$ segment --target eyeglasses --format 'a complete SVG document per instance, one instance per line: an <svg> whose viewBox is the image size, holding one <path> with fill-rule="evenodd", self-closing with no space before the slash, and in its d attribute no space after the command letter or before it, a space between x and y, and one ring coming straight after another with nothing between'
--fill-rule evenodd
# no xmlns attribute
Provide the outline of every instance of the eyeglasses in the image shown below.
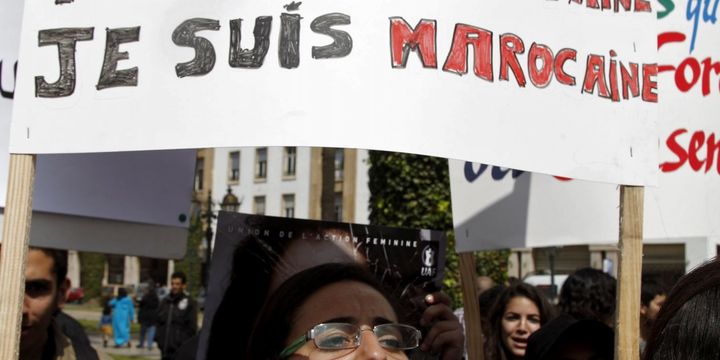
<svg viewBox="0 0 720 360"><path fill-rule="evenodd" d="M362 329L356 325L345 323L323 323L315 326L306 333L294 341L286 348L281 353L279 357L284 358L288 357L293 354L308 341L312 340L318 349L327 350L331 350L354 349L360 346L361 331L372 331L377 338L381 346L386 349L392 351L401 351L413 349L419 346L421 335L420 331L413 327L408 325L398 324L383 324L375 326L371 329Z"/></svg>

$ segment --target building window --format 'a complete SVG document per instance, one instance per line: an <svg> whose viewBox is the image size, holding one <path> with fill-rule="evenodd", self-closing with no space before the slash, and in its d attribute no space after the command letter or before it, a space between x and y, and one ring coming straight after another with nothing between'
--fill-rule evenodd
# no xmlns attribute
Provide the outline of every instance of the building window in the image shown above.
<svg viewBox="0 0 720 360"><path fill-rule="evenodd" d="M297 153L296 147L285 147L284 150L283 173L284 176L295 176L296 171Z"/></svg>
<svg viewBox="0 0 720 360"><path fill-rule="evenodd" d="M267 148L256 148L255 165L255 179L266 179L267 175Z"/></svg>
<svg viewBox="0 0 720 360"><path fill-rule="evenodd" d="M113 284L122 285L124 282L124 273L125 257L121 255L106 255L106 258L108 267L108 271L107 284Z"/></svg>
<svg viewBox="0 0 720 360"><path fill-rule="evenodd" d="M234 151L229 153L228 181L236 183L239 181L240 171L240 151Z"/></svg>
<svg viewBox="0 0 720 360"><path fill-rule="evenodd" d="M344 176L344 149L336 149L335 152L334 169L335 167L334 173L334 177L335 181L342 181Z"/></svg>
<svg viewBox="0 0 720 360"><path fill-rule="evenodd" d="M195 177L194 182L194 189L195 191L199 191L203 190L204 186L204 157L200 157L196 159Z"/></svg>
<svg viewBox="0 0 720 360"><path fill-rule="evenodd" d="M338 221L343 221L343 194L341 193L335 193L334 200L334 210L335 220Z"/></svg>
<svg viewBox="0 0 720 360"><path fill-rule="evenodd" d="M258 196L254 197L254 213L258 215L265 215L266 210L266 206L265 196Z"/></svg>
<svg viewBox="0 0 720 360"><path fill-rule="evenodd" d="M283 196L283 202L282 206L283 210L283 216L287 218L294 218L295 214L295 198L294 194L286 194L284 195Z"/></svg>

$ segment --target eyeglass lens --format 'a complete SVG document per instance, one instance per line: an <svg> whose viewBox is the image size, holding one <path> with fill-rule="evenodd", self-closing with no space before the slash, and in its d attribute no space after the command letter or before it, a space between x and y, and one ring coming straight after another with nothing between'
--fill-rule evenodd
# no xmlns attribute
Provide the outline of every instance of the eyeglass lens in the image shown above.
<svg viewBox="0 0 720 360"><path fill-rule="evenodd" d="M360 344L360 328L352 324L338 323L318 324L312 331L312 337L317 348L330 350L335 349L345 349L358 347ZM405 350L414 348L418 346L420 338L419 332L414 328L410 326L399 324L384 324L373 327L373 331L381 346L390 350Z"/></svg>

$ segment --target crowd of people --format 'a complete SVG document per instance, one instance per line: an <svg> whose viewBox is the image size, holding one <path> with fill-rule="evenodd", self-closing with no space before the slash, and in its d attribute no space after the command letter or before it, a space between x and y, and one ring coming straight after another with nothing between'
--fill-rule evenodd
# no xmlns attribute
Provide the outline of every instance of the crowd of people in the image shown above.
<svg viewBox="0 0 720 360"><path fill-rule="evenodd" d="M76 320L62 311L69 286L67 278L67 251L32 247L28 251L25 269L25 294L23 302L19 360L104 360L110 358L103 352L97 352L92 346L83 326ZM171 292L160 301L152 288L148 290L139 303L138 321L141 325L140 346L152 347L154 336L164 359L175 359L174 353L182 343L197 333L197 304L185 293L186 279L184 273L178 272L171 275ZM106 344L111 338L117 347L130 346L130 325L135 319L135 305L124 288L119 288L117 296L106 303L99 325Z"/></svg>
<svg viewBox="0 0 720 360"><path fill-rule="evenodd" d="M484 291L479 297L481 307L492 303L489 313L484 313L485 358L491 360L523 359L534 360L550 360L613 359L616 350L614 345L615 333L616 282L614 278L596 269L587 268L578 270L569 276L562 286L556 306L551 305L536 288L521 282L515 282L506 287L498 286ZM641 288L640 331L638 354L644 360L685 359L690 360L720 359L720 308L717 304L720 299L720 261L716 258L682 277L672 288L657 278L648 277L643 279Z"/></svg>
<svg viewBox="0 0 720 360"><path fill-rule="evenodd" d="M409 323L395 300L368 270L353 261L311 265L287 276L276 288L266 292L261 304L249 314L252 324L245 337L239 337L236 331L223 335L236 336L231 348L242 351L231 352L233 358L262 359L390 359L431 358L447 360L463 359L464 355L464 337L460 322L450 309L450 300L441 292L426 295L419 325ZM615 279L595 269L580 269L568 277L561 290L555 306L537 288L519 281L487 287L478 296L482 311L485 358L491 360L612 359L615 351L614 343ZM678 359L699 360L720 359L720 260L714 259L683 276L671 289L654 279L644 279L641 294L639 354L646 360ZM64 251L30 248L26 265L26 291L23 305L20 359L27 360L103 359L104 354L98 354L91 346L80 325L61 311L68 285L66 255ZM152 346L154 336L164 359L193 358L196 350L197 304L185 294L186 278L181 272L172 275L170 295L161 300L144 295L139 305L139 316L142 329L141 346ZM134 305L123 290L109 304L110 311L102 324L112 326L116 346L128 346L128 334L123 327L133 320ZM211 350L207 359L215 358Z"/></svg>
<svg viewBox="0 0 720 360"><path fill-rule="evenodd" d="M171 275L171 283L169 295L161 297L157 292L153 282L149 282L144 293L138 302L137 322L140 324L138 348L145 348L152 350L156 341L164 359L175 359L175 353L185 341L191 338L197 333L198 309L197 303L186 293L187 279L185 274L181 272L176 272ZM131 325L135 320L135 303L129 298L126 288L120 287L117 295L106 303L99 325L103 331L104 346L107 346L108 340L112 335L115 348L131 347L130 333Z"/></svg>

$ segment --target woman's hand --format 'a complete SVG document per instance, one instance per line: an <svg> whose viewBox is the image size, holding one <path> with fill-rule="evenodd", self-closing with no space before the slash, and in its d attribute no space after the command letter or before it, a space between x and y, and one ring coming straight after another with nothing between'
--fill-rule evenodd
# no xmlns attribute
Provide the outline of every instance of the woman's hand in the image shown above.
<svg viewBox="0 0 720 360"><path fill-rule="evenodd" d="M432 326L424 338L420 347L424 351L428 351L435 354L440 354L442 360L456 360L461 359L464 353L464 335L458 319L453 313L450 307L450 298L445 294L441 292L435 292L426 296L425 301L428 306L424 312L420 321L422 326Z"/></svg>

